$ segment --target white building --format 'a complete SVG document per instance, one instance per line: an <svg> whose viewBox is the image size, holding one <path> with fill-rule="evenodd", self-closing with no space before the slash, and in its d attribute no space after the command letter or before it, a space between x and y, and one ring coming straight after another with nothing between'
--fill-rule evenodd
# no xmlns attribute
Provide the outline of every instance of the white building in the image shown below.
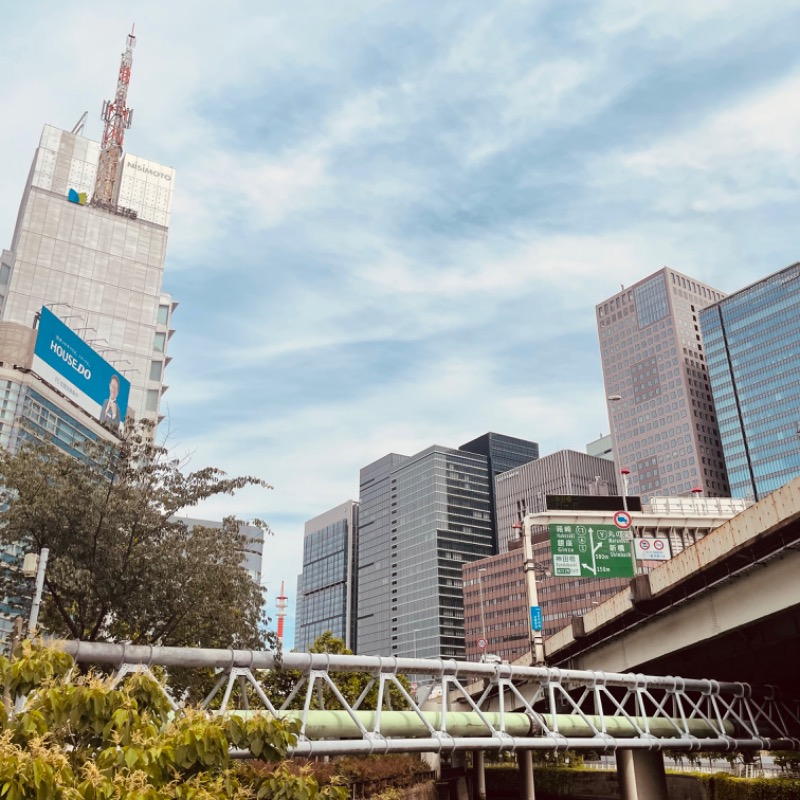
<svg viewBox="0 0 800 800"><path fill-rule="evenodd" d="M11 247L0 256L0 320L34 326L37 312L46 305L131 382L129 408L136 418L158 422L161 397L165 389L164 378L174 302L162 288L175 170L129 154L123 157L113 203L100 203L93 196L101 145L79 135L45 125L24 190Z"/></svg>

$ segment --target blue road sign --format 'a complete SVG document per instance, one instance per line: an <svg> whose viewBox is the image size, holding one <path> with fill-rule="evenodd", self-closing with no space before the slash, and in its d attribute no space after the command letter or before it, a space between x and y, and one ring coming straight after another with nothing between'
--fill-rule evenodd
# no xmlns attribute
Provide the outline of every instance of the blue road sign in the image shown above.
<svg viewBox="0 0 800 800"><path fill-rule="evenodd" d="M541 631L543 627L543 618L541 606L530 606L531 628L534 631Z"/></svg>

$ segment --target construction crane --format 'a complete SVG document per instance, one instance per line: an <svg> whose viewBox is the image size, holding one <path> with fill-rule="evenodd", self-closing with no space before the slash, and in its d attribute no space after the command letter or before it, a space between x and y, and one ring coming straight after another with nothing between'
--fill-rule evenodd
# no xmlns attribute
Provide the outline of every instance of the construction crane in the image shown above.
<svg viewBox="0 0 800 800"><path fill-rule="evenodd" d="M135 25L127 37L126 48L122 55L116 91L114 99L110 101L104 101L101 113L101 119L105 124L93 199L113 204L116 183L122 156L125 130L131 128L133 109L127 108L127 97L136 38L134 34Z"/></svg>

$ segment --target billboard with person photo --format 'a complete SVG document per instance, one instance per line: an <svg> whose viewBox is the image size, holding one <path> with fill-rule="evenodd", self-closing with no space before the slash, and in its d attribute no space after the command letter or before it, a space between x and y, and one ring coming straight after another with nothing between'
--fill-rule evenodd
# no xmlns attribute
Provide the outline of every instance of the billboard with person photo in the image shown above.
<svg viewBox="0 0 800 800"><path fill-rule="evenodd" d="M131 383L47 308L43 307L41 311L32 367L36 374L112 431L119 433L126 416Z"/></svg>

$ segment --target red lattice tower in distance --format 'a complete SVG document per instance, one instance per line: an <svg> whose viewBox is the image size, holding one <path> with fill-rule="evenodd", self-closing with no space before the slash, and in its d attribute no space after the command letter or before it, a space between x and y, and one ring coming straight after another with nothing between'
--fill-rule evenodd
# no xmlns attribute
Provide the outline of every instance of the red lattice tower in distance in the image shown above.
<svg viewBox="0 0 800 800"><path fill-rule="evenodd" d="M282 580L280 594L276 597L277 621L277 636L278 640L282 645L283 641L284 629L284 624L288 603L288 599L285 593L285 582Z"/></svg>
<svg viewBox="0 0 800 800"><path fill-rule="evenodd" d="M114 192L123 150L124 132L131 127L133 111L127 107L127 95L129 86L133 56L136 39L133 28L127 38L126 49L122 55L115 97L110 101L104 101L101 113L101 119L105 124L94 194L95 199L110 203L114 201Z"/></svg>

